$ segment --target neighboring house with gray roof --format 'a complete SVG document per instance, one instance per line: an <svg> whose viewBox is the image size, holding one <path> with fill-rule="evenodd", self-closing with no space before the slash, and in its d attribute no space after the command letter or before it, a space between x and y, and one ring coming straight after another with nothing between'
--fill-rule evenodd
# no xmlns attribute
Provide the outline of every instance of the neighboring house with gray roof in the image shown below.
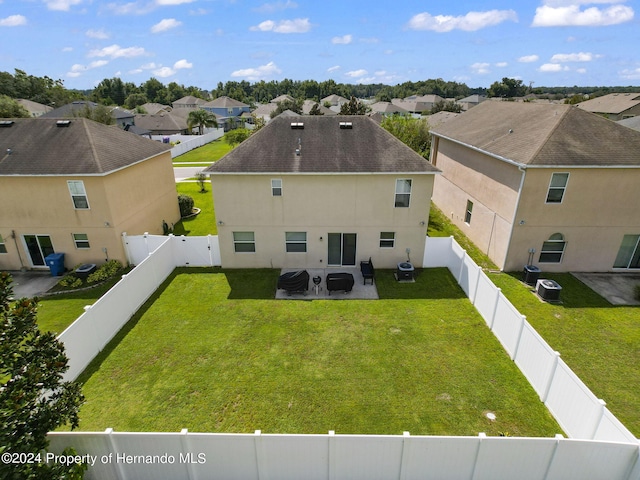
<svg viewBox="0 0 640 480"><path fill-rule="evenodd" d="M28 111L32 117L38 117L54 109L53 107L44 105L30 100L22 99L15 100Z"/></svg>
<svg viewBox="0 0 640 480"><path fill-rule="evenodd" d="M635 130L640 131L640 115L638 116L632 117L622 120L617 121L617 123L624 126Z"/></svg>
<svg viewBox="0 0 640 480"><path fill-rule="evenodd" d="M42 118L77 118L82 116L82 112L87 109L93 110L99 106L97 103L89 101L73 101L73 102L49 111L41 115ZM106 107L110 112L114 120L114 124L123 129L128 125L133 124L135 115L129 111L119 107Z"/></svg>
<svg viewBox="0 0 640 480"><path fill-rule="evenodd" d="M478 94L474 94L461 99L456 102L461 105L463 110L467 110L487 100L487 97Z"/></svg>
<svg viewBox="0 0 640 480"><path fill-rule="evenodd" d="M577 107L590 112L598 114L615 121L640 115L640 93L613 93L579 103Z"/></svg>
<svg viewBox="0 0 640 480"><path fill-rule="evenodd" d="M203 99L193 96L185 96L171 103L174 109L183 109L192 110L198 108L208 102Z"/></svg>
<svg viewBox="0 0 640 480"><path fill-rule="evenodd" d="M525 265L534 264L544 272L577 271L624 272L640 268L640 179L640 133L573 106L508 102L485 102L433 130L431 163L444 172L436 180L433 198L435 204L484 252L504 271L521 271Z"/></svg>
<svg viewBox="0 0 640 480"><path fill-rule="evenodd" d="M307 116L287 117L280 115L206 170L211 178L223 267L238 268L270 267L319 268L334 266L351 266L371 257L375 265L382 268L392 268L409 257L417 262L422 262L434 175L439 171L420 156L366 116Z"/></svg>
<svg viewBox="0 0 640 480"><path fill-rule="evenodd" d="M203 109L211 113L215 114L218 119L219 128L224 128L225 132L243 125L245 120L242 113L250 114L250 106L244 103L226 96L223 96L199 106Z"/></svg>
<svg viewBox="0 0 640 480"><path fill-rule="evenodd" d="M396 104L390 102L380 101L370 105L371 111L374 113L379 113L384 116L394 115L395 114L404 115L409 114L408 110Z"/></svg>
<svg viewBox="0 0 640 480"><path fill-rule="evenodd" d="M147 114L156 114L162 112L170 112L174 109L170 106L165 105L158 103L146 103L140 106Z"/></svg>
<svg viewBox="0 0 640 480"><path fill-rule="evenodd" d="M150 131L152 135L161 135L188 134L189 132L186 118L173 112L166 112L162 111L154 115L144 114L136 114L135 117L134 124L138 127Z"/></svg>
<svg viewBox="0 0 640 480"><path fill-rule="evenodd" d="M45 258L51 253L65 253L64 263L67 268L82 263L101 263L108 259L117 259L126 264L127 260L122 242L122 233L141 234L145 232L162 234L162 221L172 224L180 219L170 151L168 146L119 129L83 118L61 119L7 119L0 123L0 184L0 200L3 212L0 216L0 270L47 269Z"/></svg>
<svg viewBox="0 0 640 480"><path fill-rule="evenodd" d="M304 115L308 115L314 107L317 104L319 109L322 115L326 115L333 116L337 115L337 113L324 106L320 103L313 100L304 100L302 107L302 112Z"/></svg>

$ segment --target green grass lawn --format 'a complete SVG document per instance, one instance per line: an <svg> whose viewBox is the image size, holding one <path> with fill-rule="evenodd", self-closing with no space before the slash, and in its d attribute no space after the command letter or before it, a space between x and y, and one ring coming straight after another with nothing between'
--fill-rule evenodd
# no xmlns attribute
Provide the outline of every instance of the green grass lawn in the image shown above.
<svg viewBox="0 0 640 480"><path fill-rule="evenodd" d="M445 268L420 271L416 284L397 284L390 270L377 272L376 281L381 300L273 300L278 270L177 269L154 298L90 368L84 390L87 401L80 413L80 430L158 431L251 432L258 429L268 433L343 433L378 434L477 435L479 431L492 435L550 436L562 431ZM485 413L494 411L498 420L491 422Z"/></svg>
<svg viewBox="0 0 640 480"><path fill-rule="evenodd" d="M201 162L208 162L209 165L217 160L233 149L222 137L221 139L211 142L177 157L173 159L174 166L177 163L186 165L176 165L179 166L191 166L186 164L194 163L194 166L200 166ZM206 164L202 164L202 168L206 168Z"/></svg>
<svg viewBox="0 0 640 480"><path fill-rule="evenodd" d="M180 220L174 227L174 234L179 235L202 236L217 234L217 228L210 182L208 179L205 183L206 192L200 192L200 187L198 183L182 182L176 184L177 190L179 194L185 194L191 196L194 200L194 206L201 209L200 213L196 216L192 218Z"/></svg>
<svg viewBox="0 0 640 480"><path fill-rule="evenodd" d="M640 309L636 306L613 306L570 274L544 274L544 278L551 278L562 286L561 296L562 304L555 305L542 302L533 294L529 288L519 281L521 272L510 274L489 274L492 280L522 314L526 315L529 322L554 350L559 351L563 359L596 396L605 400L608 408L634 435L640 436L640 376L637 371L640 360Z"/></svg>
<svg viewBox="0 0 640 480"><path fill-rule="evenodd" d="M100 285L93 288L81 291L41 297L38 302L38 326L43 331L51 331L59 335L84 312L84 306L91 305L112 287L122 276L118 276Z"/></svg>
<svg viewBox="0 0 640 480"><path fill-rule="evenodd" d="M561 293L562 305L554 305L542 302L532 293L530 288L520 282L521 271L510 274L489 273L489 277L522 314L527 316L528 321L553 349L560 352L563 359L596 396L605 400L610 411L636 436L640 436L640 376L637 371L640 360L640 309L636 307L615 307L570 274L554 274L544 273L544 277L556 280L563 288ZM494 269L492 262L463 235L436 207L432 205L428 232L429 236L444 236L453 235L461 246L465 248L474 261L485 268Z"/></svg>

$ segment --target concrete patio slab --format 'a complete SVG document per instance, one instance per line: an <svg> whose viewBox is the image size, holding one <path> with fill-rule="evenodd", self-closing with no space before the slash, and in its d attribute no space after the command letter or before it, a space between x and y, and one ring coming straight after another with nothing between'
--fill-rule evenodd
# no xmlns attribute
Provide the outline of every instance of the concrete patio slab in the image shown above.
<svg viewBox="0 0 640 480"><path fill-rule="evenodd" d="M281 274L294 271L305 270L309 273L310 278L309 289L306 295L299 293L288 294L284 289L276 290L276 299L300 300L316 300L320 299L331 300L360 299L378 300L378 294L374 279L373 286L369 280L365 286L364 281L359 268L339 267L335 268L309 268L305 269L301 268L288 268L282 269ZM326 289L326 276L330 273L351 273L354 278L354 285L352 291L348 293L341 291L328 292ZM321 276L321 282L317 290L311 279L316 276Z"/></svg>
<svg viewBox="0 0 640 480"><path fill-rule="evenodd" d="M640 273L629 274L623 273L594 273L572 272L572 275L584 283L597 293L603 297L613 305L640 305L640 302L634 298L634 290L635 286L640 284Z"/></svg>
<svg viewBox="0 0 640 480"><path fill-rule="evenodd" d="M62 277L53 277L49 271L9 271L13 279L13 295L16 299L25 297L30 298L37 296L41 296L59 282Z"/></svg>

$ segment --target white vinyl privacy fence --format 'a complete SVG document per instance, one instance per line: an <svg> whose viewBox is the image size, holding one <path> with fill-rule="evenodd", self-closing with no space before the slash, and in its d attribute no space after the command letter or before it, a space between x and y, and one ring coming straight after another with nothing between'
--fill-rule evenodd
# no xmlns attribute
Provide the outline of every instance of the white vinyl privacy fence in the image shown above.
<svg viewBox="0 0 640 480"><path fill-rule="evenodd" d="M222 128L218 128L202 135L171 135L169 137L171 142L181 141L172 147L171 152L172 158L175 158L189 151L204 145L220 138L224 135L224 131ZM152 138L162 141L164 136L155 136Z"/></svg>
<svg viewBox="0 0 640 480"><path fill-rule="evenodd" d="M467 437L411 436L407 433L395 436L365 435L304 435L242 434L174 433L119 433L109 430L96 433L50 433L51 446L58 452L71 443L79 453L90 455L94 464L86 478L153 480L159 479L220 480L357 480L362 479L441 480L445 479L476 480L576 480L594 479L611 480L636 480L640 477L637 445L550 438Z"/></svg>
<svg viewBox="0 0 640 480"><path fill-rule="evenodd" d="M393 478L406 479L530 479L534 480L577 479L640 480L639 442L607 409L603 401L597 398L535 331L526 320L452 238L427 238L423 267L447 267L508 353L521 370L570 439L554 438L438 437L330 435L284 435L177 433L56 432L50 434L52 451L61 452L65 446L73 445L79 453L98 457L86 478L98 479L286 479L290 478L347 479ZM144 236L123 237L130 262L138 265L60 335L71 362L65 379L75 379L177 266L205 266L220 265L217 237Z"/></svg>

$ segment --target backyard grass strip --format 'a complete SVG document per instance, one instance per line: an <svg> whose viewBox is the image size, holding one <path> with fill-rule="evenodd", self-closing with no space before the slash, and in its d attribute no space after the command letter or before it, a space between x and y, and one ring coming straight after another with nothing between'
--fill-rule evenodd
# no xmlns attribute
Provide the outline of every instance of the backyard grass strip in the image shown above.
<svg viewBox="0 0 640 480"><path fill-rule="evenodd" d="M225 140L223 138L206 144L190 151L173 159L174 166L185 166L184 163L190 163L199 164L197 166L207 163L211 164L219 159L233 149Z"/></svg>
<svg viewBox="0 0 640 480"><path fill-rule="evenodd" d="M268 433L326 433L329 429L341 433L382 434L475 435L482 431L490 435L551 436L562 431L497 341L446 269L421 270L416 284L397 285L390 270L377 272L376 280L381 300L317 300L311 301L273 300L278 270L180 269L139 316L130 330L92 372L83 389L88 401L81 412L81 430L158 431L253 432L256 428ZM492 411L498 418L491 422L484 413Z"/></svg>

